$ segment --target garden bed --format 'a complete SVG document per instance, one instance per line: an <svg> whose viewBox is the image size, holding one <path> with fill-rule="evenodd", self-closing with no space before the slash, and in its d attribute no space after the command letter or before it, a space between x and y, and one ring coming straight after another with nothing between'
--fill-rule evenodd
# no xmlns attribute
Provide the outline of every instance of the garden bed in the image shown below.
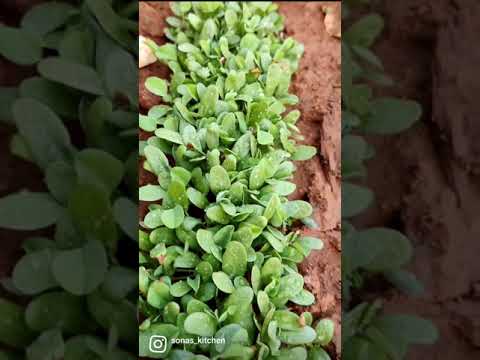
<svg viewBox="0 0 480 360"><path fill-rule="evenodd" d="M324 24L324 7L338 5L326 2L306 3L280 3L280 11L285 17L285 33L304 45L305 51L298 70L292 82L290 92L298 96L300 100L298 107L302 114L297 124L305 138L304 143L317 147L317 156L308 161L297 164L294 181L297 186L296 192L291 195L291 199L305 200L311 203L314 209L314 218L318 225L318 229L301 229L304 234L321 238L326 246L320 251L314 251L299 267L305 279L305 287L315 295L316 303L309 308L315 319L330 317L335 321L334 348L329 349L332 355L340 353L340 309L341 305L340 260L341 255L340 232L340 138L341 131L340 111L340 65L341 61L340 40L328 34ZM165 18L171 14L167 3L159 2L142 2L140 6L140 34L153 40L159 45L164 43ZM152 75L167 79L169 72L167 67L158 62L140 70L139 81L139 101L143 112L160 103L160 98L147 91L144 86L145 80ZM154 181L154 176L144 170L141 163L139 167L140 172L139 181L141 186ZM147 211L147 203L142 203L139 210L139 216L142 220ZM141 140L147 139L150 134L143 132L139 135Z"/></svg>

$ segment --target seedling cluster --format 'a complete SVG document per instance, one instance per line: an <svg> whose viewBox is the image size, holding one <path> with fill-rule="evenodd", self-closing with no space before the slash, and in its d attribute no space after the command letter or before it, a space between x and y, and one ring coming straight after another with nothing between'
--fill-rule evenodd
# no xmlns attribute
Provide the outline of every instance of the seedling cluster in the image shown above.
<svg viewBox="0 0 480 360"><path fill-rule="evenodd" d="M169 42L160 46L150 41L151 50L171 71L170 81L152 76L144 84L150 92L162 98L164 104L155 106L139 118L140 128L152 135L140 144L140 154L144 158L143 169L154 174L158 181L139 187L140 200L151 202L140 224L139 309L143 319L140 328L140 356L175 359L259 358L329 359L323 348L333 339L333 323L327 319L316 321L310 312L297 313L291 310L291 305L310 306L317 300L305 287L304 280L297 267L311 252L322 248L321 239L304 236L294 229L304 221L311 224L312 208L308 202L287 200L297 187L291 181L295 168L294 161L308 160L317 153L314 147L296 144L302 139L296 124L301 112L288 109L300 100L287 91L303 52L303 46L283 33L283 20L277 11L277 5L269 2L178 2L171 5L174 16L167 18L168 29L164 30ZM163 336L168 339L207 337L223 338L225 343L209 345L172 345L170 340L166 350L160 354L149 347L151 336Z"/></svg>

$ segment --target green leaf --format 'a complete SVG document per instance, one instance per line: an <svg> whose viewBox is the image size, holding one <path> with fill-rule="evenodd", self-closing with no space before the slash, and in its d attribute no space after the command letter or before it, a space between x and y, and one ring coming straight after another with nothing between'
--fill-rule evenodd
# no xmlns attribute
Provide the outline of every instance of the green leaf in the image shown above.
<svg viewBox="0 0 480 360"><path fill-rule="evenodd" d="M73 6L67 3L57 2L52 1L40 4L35 6L28 11L22 19L21 23L21 27L32 34L38 36L43 36L64 25L71 16L78 13L78 10Z"/></svg>
<svg viewBox="0 0 480 360"><path fill-rule="evenodd" d="M18 95L18 91L16 87L8 87L0 86L0 121L7 123L11 123L13 119L13 115L12 108L14 103Z"/></svg>
<svg viewBox="0 0 480 360"><path fill-rule="evenodd" d="M222 268L224 272L233 277L236 276L242 276L245 274L247 265L247 253L245 248L243 244L239 242L235 241L229 242L223 255L222 263L223 263Z"/></svg>
<svg viewBox="0 0 480 360"><path fill-rule="evenodd" d="M115 200L113 207L113 215L117 223L123 231L123 232L129 236L132 240L137 241L138 235L138 222L136 219L138 212L138 205L132 201L128 198L124 197L120 197Z"/></svg>
<svg viewBox="0 0 480 360"><path fill-rule="evenodd" d="M222 272L214 272L212 275L212 279L217 288L223 292L226 293L230 294L234 292L235 288L230 278L226 273Z"/></svg>
<svg viewBox="0 0 480 360"><path fill-rule="evenodd" d="M103 95L104 93L103 85L101 79L98 74L93 68L57 57L52 57L42 60L38 65L38 71L44 78L67 86L76 89L96 95Z"/></svg>
<svg viewBox="0 0 480 360"><path fill-rule="evenodd" d="M192 204L201 209L204 209L208 204L208 200L206 196L199 191L194 188L188 188L187 190L187 194L188 198Z"/></svg>
<svg viewBox="0 0 480 360"><path fill-rule="evenodd" d="M305 306L310 306L314 304L315 302L315 297L312 293L307 290L304 289L296 295L291 298L290 297L290 301L298 305Z"/></svg>
<svg viewBox="0 0 480 360"><path fill-rule="evenodd" d="M165 101L168 101L169 97L168 92L168 85L166 81L165 80L158 77L150 77L145 80L145 85L146 89L155 95L162 97Z"/></svg>
<svg viewBox="0 0 480 360"><path fill-rule="evenodd" d="M131 48L133 39L129 32L129 30L122 18L116 14L112 8L110 3L105 1L89 0L84 1L88 7L107 34L109 35L124 47Z"/></svg>
<svg viewBox="0 0 480 360"><path fill-rule="evenodd" d="M109 194L118 187L122 179L124 171L123 164L117 159L108 153L97 149L86 149L76 154L75 161L75 169L78 176L79 183L92 185L98 187Z"/></svg>
<svg viewBox="0 0 480 360"><path fill-rule="evenodd" d="M62 116L71 117L77 116L78 110L78 104L80 100L77 94L71 89L63 85L45 79L40 77L33 77L25 79L20 85L19 90L21 97L35 99L44 104L58 114Z"/></svg>
<svg viewBox="0 0 480 360"><path fill-rule="evenodd" d="M173 284L170 288L170 294L174 297L181 297L185 295L191 291L191 288L186 281L181 280Z"/></svg>
<svg viewBox="0 0 480 360"><path fill-rule="evenodd" d="M71 60L71 61L86 65L90 65L93 61L94 55L94 43L95 45L94 35L89 31L85 29L68 29L62 39L58 46L58 51L60 56L65 59ZM108 65L113 65L109 62L107 66L108 71L115 71L117 70L114 66L111 70ZM120 78L123 80L127 80L127 76ZM106 80L110 78L107 75ZM108 62L111 59L107 59ZM119 78L117 73L117 79Z"/></svg>
<svg viewBox="0 0 480 360"><path fill-rule="evenodd" d="M29 304L25 313L25 320L30 329L36 332L42 332L58 326L63 331L67 333L74 334L88 331L93 329L90 318L85 315L86 309L86 302L82 298L63 292L49 292L33 299Z"/></svg>
<svg viewBox="0 0 480 360"><path fill-rule="evenodd" d="M61 332L59 329L51 329L41 334L26 350L27 360L56 360L62 358L64 354L64 344Z"/></svg>
<svg viewBox="0 0 480 360"><path fill-rule="evenodd" d="M183 223L185 215L183 209L180 205L176 205L173 209L166 210L162 212L161 217L163 224L168 228L173 229L177 228Z"/></svg>
<svg viewBox="0 0 480 360"><path fill-rule="evenodd" d="M273 136L269 133L265 131L258 131L257 134L257 140L260 145L268 145L272 144L274 140Z"/></svg>
<svg viewBox="0 0 480 360"><path fill-rule="evenodd" d="M18 230L33 230L45 228L55 223L59 218L64 210L59 206L49 194L45 193L22 192L20 193L12 194L0 199L0 228L4 228Z"/></svg>
<svg viewBox="0 0 480 360"><path fill-rule="evenodd" d="M144 149L144 153L149 165L155 174L160 175L166 178L170 178L170 168L169 164L168 159L165 155L160 149L156 147L151 145L147 145Z"/></svg>
<svg viewBox="0 0 480 360"><path fill-rule="evenodd" d="M84 295L93 292L104 280L107 270L108 263L105 249L99 241L89 241L81 248L59 252L52 264L52 271L55 278L64 289L76 295Z"/></svg>
<svg viewBox="0 0 480 360"><path fill-rule="evenodd" d="M308 160L315 156L317 152L317 149L313 146L301 145L297 147L295 152L292 156L292 160L299 161L303 161Z"/></svg>
<svg viewBox="0 0 480 360"><path fill-rule="evenodd" d="M25 325L25 318L24 309L20 306L4 299L0 298L0 343L5 345L23 350L27 346L33 341L34 335L32 331Z"/></svg>
<svg viewBox="0 0 480 360"><path fill-rule="evenodd" d="M395 134L406 130L419 120L422 114L422 108L417 102L392 98L380 98L373 101L371 105L371 114L367 119L363 127L366 132L385 135L390 134Z"/></svg>
<svg viewBox="0 0 480 360"><path fill-rule="evenodd" d="M32 65L38 62L42 56L41 42L37 35L34 35L25 30L0 25L0 54L8 60L20 65Z"/></svg>
<svg viewBox="0 0 480 360"><path fill-rule="evenodd" d="M334 322L330 319L323 319L318 322L316 326L317 340L316 340L320 345L324 347L328 345L332 340L334 335L335 326Z"/></svg>
<svg viewBox="0 0 480 360"><path fill-rule="evenodd" d="M196 312L189 315L185 320L184 327L186 332L194 335L203 336L213 336L216 331L216 323L215 319L211 316L205 313L200 312Z"/></svg>
<svg viewBox="0 0 480 360"><path fill-rule="evenodd" d="M368 189L364 187L346 182L342 182L342 218L347 218L352 217L359 214L369 207L373 200L373 193Z"/></svg>
<svg viewBox="0 0 480 360"><path fill-rule="evenodd" d="M180 134L174 131L164 128L160 128L155 131L155 135L160 138L176 144L183 145L183 140Z"/></svg>
<svg viewBox="0 0 480 360"><path fill-rule="evenodd" d="M58 160L67 160L68 156L72 150L69 134L62 122L55 113L43 104L33 99L18 99L14 104L13 112L16 124L19 130L20 135L24 138L35 161L40 167L45 168L51 163Z"/></svg>
<svg viewBox="0 0 480 360"><path fill-rule="evenodd" d="M162 199L166 196L166 192L158 185L154 185L148 184L149 185L141 186L139 189L139 200L142 201L157 201Z"/></svg>
<svg viewBox="0 0 480 360"><path fill-rule="evenodd" d="M423 285L417 278L414 274L404 270L397 269L397 270L388 271L384 275L387 280L401 291L410 296L420 296L424 294L425 290Z"/></svg>
<svg viewBox="0 0 480 360"><path fill-rule="evenodd" d="M53 251L49 249L45 249L24 255L15 266L12 276L12 280L15 287L23 293L29 295L33 295L39 293L56 286L57 284L51 272L51 266L54 255Z"/></svg>
<svg viewBox="0 0 480 360"><path fill-rule="evenodd" d="M352 264L353 268L361 267L370 271L383 271L397 269L409 261L412 255L412 247L410 241L404 235L397 231L385 228L371 228L366 230L355 232L346 244L347 247L346 252L351 254L353 260Z"/></svg>
<svg viewBox="0 0 480 360"><path fill-rule="evenodd" d="M104 192L93 186L85 184L79 184L71 192L68 203L68 210L72 220L78 230L85 234L101 240L109 246L114 246L117 239L116 227L108 195ZM90 200L95 198L95 203Z"/></svg>
<svg viewBox="0 0 480 360"><path fill-rule="evenodd" d="M279 333L278 336L281 342L290 345L296 345L307 344L311 343L315 340L317 335L314 329L309 326L306 326L300 329L291 331L286 330Z"/></svg>
<svg viewBox="0 0 480 360"><path fill-rule="evenodd" d="M384 27L384 20L380 15L376 14L370 14L362 17L347 29L343 36L344 41L349 44L353 45L357 45L369 48L375 41L381 33Z"/></svg>
<svg viewBox="0 0 480 360"><path fill-rule="evenodd" d="M308 203L304 201L300 200L293 200L295 201L290 201L285 204L284 205L286 211L289 217L296 219L301 219L306 218L312 215L313 210L311 205Z"/></svg>
<svg viewBox="0 0 480 360"><path fill-rule="evenodd" d="M409 344L432 344L436 342L439 336L438 331L431 321L415 316L399 314L395 314L393 315L384 315L377 319L374 324L377 328L393 342L402 341Z"/></svg>
<svg viewBox="0 0 480 360"><path fill-rule="evenodd" d="M229 176L226 170L220 165L215 165L210 171L208 178L209 185L212 192L216 194L222 191L230 189L231 184Z"/></svg>

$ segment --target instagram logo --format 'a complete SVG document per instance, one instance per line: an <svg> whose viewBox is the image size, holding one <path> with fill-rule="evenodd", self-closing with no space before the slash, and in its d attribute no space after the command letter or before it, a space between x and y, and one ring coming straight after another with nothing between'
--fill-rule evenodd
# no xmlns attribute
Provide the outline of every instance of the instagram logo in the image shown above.
<svg viewBox="0 0 480 360"><path fill-rule="evenodd" d="M149 348L150 352L155 353L165 353L167 349L167 338L164 336L152 335L149 340Z"/></svg>

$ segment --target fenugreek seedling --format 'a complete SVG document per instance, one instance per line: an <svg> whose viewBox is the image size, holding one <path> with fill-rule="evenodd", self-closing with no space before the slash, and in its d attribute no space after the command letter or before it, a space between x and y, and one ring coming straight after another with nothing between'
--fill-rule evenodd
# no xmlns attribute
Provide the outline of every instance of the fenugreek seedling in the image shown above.
<svg viewBox="0 0 480 360"><path fill-rule="evenodd" d="M165 33L170 42L161 46L148 41L153 53L172 70L170 80L153 77L147 79L145 85L149 91L162 99L164 104L153 107L139 118L140 127L152 135L140 144L144 169L156 175L157 181L139 188L140 200L152 202L140 224L139 308L143 318L140 327L140 356L175 359L260 358L329 359L322 347L330 342L332 335L331 323L317 323L308 312L299 315L289 309L291 305L310 306L316 301L314 295L304 288L304 280L296 267L311 251L322 249L322 240L304 236L290 228L302 221L311 222L312 206L303 200L289 201L287 197L295 191L295 184L291 182L297 160L307 160L315 155L316 148L296 143L302 139L295 124L300 116L299 110L286 110L300 100L288 91L291 80L303 52L303 46L290 37L282 38L283 20L277 11L277 5L269 2L180 2L171 4L175 17L168 17ZM151 336L163 336L168 340L167 349L161 354L150 346ZM199 337L214 337L225 342L208 345L193 343ZM171 344L173 338L185 339L186 345Z"/></svg>

